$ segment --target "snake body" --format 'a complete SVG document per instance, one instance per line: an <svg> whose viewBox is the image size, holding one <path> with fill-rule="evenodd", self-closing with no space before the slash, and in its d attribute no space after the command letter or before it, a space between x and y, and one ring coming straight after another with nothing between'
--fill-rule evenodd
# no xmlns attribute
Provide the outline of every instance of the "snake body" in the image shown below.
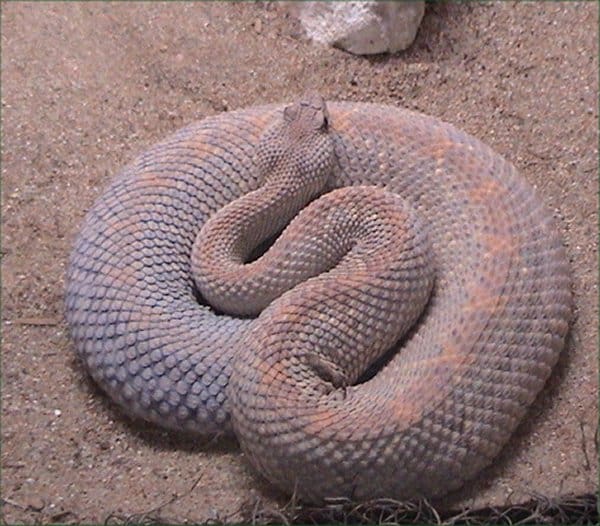
<svg viewBox="0 0 600 526"><path fill-rule="evenodd" d="M564 342L572 308L567 260L552 218L532 189L511 164L473 137L433 118L399 108L362 103L326 103L315 96L286 107L275 105L222 114L186 127L140 156L122 171L88 213L74 245L67 276L66 315L77 351L96 382L129 413L172 429L184 429L205 435L235 432L252 465L283 490L318 503L329 497L407 499L438 496L457 488L491 462L508 439L548 377ZM248 261L256 246L292 221L263 257ZM374 376L364 372L375 360L381 365ZM231 235L219 238L229 225Z"/></svg>

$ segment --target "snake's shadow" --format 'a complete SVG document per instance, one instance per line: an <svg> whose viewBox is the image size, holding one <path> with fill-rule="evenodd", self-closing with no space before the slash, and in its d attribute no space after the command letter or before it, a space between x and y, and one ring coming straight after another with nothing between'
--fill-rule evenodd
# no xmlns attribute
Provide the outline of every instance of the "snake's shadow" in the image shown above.
<svg viewBox="0 0 600 526"><path fill-rule="evenodd" d="M121 406L114 402L110 398L94 381L89 375L84 366L75 355L69 364L79 379L78 386L87 398L91 398L98 407L98 411L110 415L116 426L133 439L141 441L149 447L161 451L184 451L190 453L208 452L223 453L239 452L239 445L235 438L224 435L219 435L207 437L190 432L165 429L158 425L129 415Z"/></svg>
<svg viewBox="0 0 600 526"><path fill-rule="evenodd" d="M99 387L90 376L78 357L74 356L69 364L79 380L78 385L80 390L89 398L93 400L99 411L109 415L117 431L122 431L133 441L139 441L150 449L158 451L176 451L194 454L202 453L223 454L233 453L240 456L240 464L248 480L252 480L256 492L262 497L284 505L289 500L288 496L281 492L253 470L249 463L242 460L242 453L236 438L232 436L216 436L208 438L189 432L170 430L163 428L158 425L130 416Z"/></svg>

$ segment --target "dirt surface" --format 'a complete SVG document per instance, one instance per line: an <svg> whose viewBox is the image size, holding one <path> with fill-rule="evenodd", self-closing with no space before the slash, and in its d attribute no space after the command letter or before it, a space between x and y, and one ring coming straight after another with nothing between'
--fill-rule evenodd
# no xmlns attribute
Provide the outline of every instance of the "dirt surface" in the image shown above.
<svg viewBox="0 0 600 526"><path fill-rule="evenodd" d="M251 3L120 4L56 3L3 3L2 8L2 470L3 516L7 522L102 522L112 514L122 517L153 511L174 520L240 519L257 501L272 507L287 501L252 474L233 441L208 443L127 419L92 383L75 357L61 313L65 268L70 246L83 215L120 167L142 150L187 123L224 110L294 99L308 88L317 88L329 99L381 102L415 109L451 122L486 142L514 162L528 180L534 184L560 223L572 268L576 315L567 347L550 381L497 461L463 491L437 504L455 507L519 502L535 491L548 496L597 491L598 303L597 255L598 85L598 3L505 3L429 6L414 46L400 55L361 58L306 42L283 6Z"/></svg>

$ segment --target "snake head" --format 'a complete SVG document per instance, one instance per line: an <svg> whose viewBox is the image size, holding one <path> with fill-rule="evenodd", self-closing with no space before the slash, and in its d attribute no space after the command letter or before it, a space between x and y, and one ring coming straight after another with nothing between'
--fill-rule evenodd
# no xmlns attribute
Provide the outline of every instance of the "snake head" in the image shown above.
<svg viewBox="0 0 600 526"><path fill-rule="evenodd" d="M329 124L329 115L326 102L320 94L316 93L308 93L300 100L284 108L283 116L285 124L291 127L300 128L298 131L303 132L309 131L318 132L327 132Z"/></svg>
<svg viewBox="0 0 600 526"><path fill-rule="evenodd" d="M254 157L254 161L262 180L267 184L283 184L292 191L306 189L311 196L320 191L325 185L331 173L334 162L334 151L330 128L330 119L326 103L320 94L308 94L298 101L284 108L282 117L264 132L257 145Z"/></svg>

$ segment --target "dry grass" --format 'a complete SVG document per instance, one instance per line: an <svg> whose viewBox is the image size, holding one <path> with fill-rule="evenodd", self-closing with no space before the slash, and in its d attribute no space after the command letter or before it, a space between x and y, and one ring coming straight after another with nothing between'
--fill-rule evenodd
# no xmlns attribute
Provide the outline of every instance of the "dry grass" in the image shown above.
<svg viewBox="0 0 600 526"><path fill-rule="evenodd" d="M517 525L534 524L571 525L598 524L598 503L597 496L592 494L583 495L565 495L558 498L548 498L541 495L533 495L529 501L516 505L458 511L452 510L446 512L438 511L426 501L411 503L404 503L391 500L380 500L356 505L348 502L333 502L324 507L316 508L295 505L292 501L282 510L271 510L257 506L247 517L248 522L255 524L322 524L326 523L391 525L396 524L469 525L491 524L506 525Z"/></svg>
<svg viewBox="0 0 600 526"><path fill-rule="evenodd" d="M242 515L244 524L327 524L424 525L454 526L465 525L505 525L509 526L541 524L562 525L597 525L599 521L597 496L592 494L581 495L565 495L554 499L534 494L530 500L517 505L464 510L438 511L426 501L407 503L390 500L380 500L358 504L347 501L333 501L322 507L311 507L298 504L293 497L282 509L265 506L260 500L246 504L240 509L232 513L231 517ZM129 516L109 515L104 524L119 525L142 524L146 525L190 523L184 519L161 515L161 508L174 502L171 500L144 513ZM215 517L216 518L203 524L230 524L230 517Z"/></svg>

